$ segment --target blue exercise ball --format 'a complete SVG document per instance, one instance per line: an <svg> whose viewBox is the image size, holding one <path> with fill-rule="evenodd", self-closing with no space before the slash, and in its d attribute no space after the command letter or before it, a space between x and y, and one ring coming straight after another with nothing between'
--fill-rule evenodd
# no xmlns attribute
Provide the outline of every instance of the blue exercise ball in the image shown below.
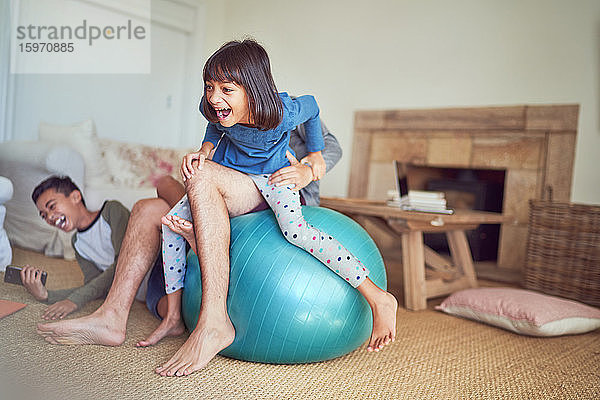
<svg viewBox="0 0 600 400"><path fill-rule="evenodd" d="M236 331L235 342L219 353L224 356L250 361L285 364L315 362L339 357L356 349L370 337L372 326L372 315L369 305L359 292L306 251L291 244L284 238L271 209L231 218L230 279L227 303L229 315ZM351 219L330 209L304 206L303 212L307 222L335 237L366 266L370 269L370 279L383 290L388 288L383 260L374 242L362 227ZM187 268L182 305L182 313L186 325L191 332L196 326L201 300L201 274L197 256L190 251L187 258Z"/></svg>

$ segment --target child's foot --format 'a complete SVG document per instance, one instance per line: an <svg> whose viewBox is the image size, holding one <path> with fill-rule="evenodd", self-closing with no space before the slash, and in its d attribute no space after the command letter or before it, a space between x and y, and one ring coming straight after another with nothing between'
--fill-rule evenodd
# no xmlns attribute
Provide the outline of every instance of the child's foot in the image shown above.
<svg viewBox="0 0 600 400"><path fill-rule="evenodd" d="M396 316L398 305L396 298L392 294L381 289L377 286L368 277L356 288L365 298L371 307L373 319L373 325L372 334L367 347L367 351L379 351L386 345L395 340L396 326Z"/></svg>
<svg viewBox="0 0 600 400"><path fill-rule="evenodd" d="M396 317L398 305L396 299L391 293L381 291L376 297L375 302L372 304L373 326L372 334L368 345L367 350L376 352L380 350L386 345L395 340L396 326Z"/></svg>
<svg viewBox="0 0 600 400"><path fill-rule="evenodd" d="M189 221L179 217L175 215L166 215L162 217L161 223L165 225L175 233L181 235L190 245L195 254L196 252L196 245L195 236L193 228L193 224Z"/></svg>
<svg viewBox="0 0 600 400"><path fill-rule="evenodd" d="M171 318L167 317L162 320L160 324L150 335L147 339L140 341L136 344L136 347L145 347L153 345L159 342L163 338L169 336L179 336L185 332L185 327L181 318Z"/></svg>

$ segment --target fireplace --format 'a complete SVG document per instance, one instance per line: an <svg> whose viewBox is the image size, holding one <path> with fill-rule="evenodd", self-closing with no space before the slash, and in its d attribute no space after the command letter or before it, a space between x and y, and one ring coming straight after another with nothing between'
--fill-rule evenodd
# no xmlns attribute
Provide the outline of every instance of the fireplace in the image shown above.
<svg viewBox="0 0 600 400"><path fill-rule="evenodd" d="M449 208L458 209L465 209L496 212L502 212L504 178L506 172L502 170L479 170L475 169L435 168L440 171L436 173L434 178L427 179L424 189L428 190L444 192ZM483 224L474 230L468 231L467 235L474 261L497 261L500 230L500 224ZM429 233L424 235L424 243L438 252L450 254L446 236L442 233ZM412 167L413 172L420 167ZM434 168L427 168L426 171L432 171Z"/></svg>
<svg viewBox="0 0 600 400"><path fill-rule="evenodd" d="M532 106L479 107L447 109L413 110L359 111L355 113L355 130L348 197L384 200L388 190L394 188L393 160L422 167L424 171L416 179L421 188L428 188L430 183L435 186L436 179L449 180L446 174L465 169L474 170L476 174L487 174L493 183L502 176L502 211L514 219L500 226L497 263L497 268L520 272L525 262L528 221L528 199L541 199L550 187L556 200L569 202L571 186L579 105L536 105Z"/></svg>

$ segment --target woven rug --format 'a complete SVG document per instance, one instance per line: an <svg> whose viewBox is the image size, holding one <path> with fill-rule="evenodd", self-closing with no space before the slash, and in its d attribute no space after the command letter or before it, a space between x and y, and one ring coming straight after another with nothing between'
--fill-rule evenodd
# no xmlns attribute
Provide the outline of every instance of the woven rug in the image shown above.
<svg viewBox="0 0 600 400"><path fill-rule="evenodd" d="M142 303L135 302L130 315L126 342L118 347L90 346L56 346L48 344L34 332L45 306L28 295L22 287L1 282L0 298L27 303L27 308L0 320L0 383L2 399L142 399L489 399L600 399L600 330L583 335L552 338L535 338L520 336L503 330L443 314L430 309L418 312L399 310L397 340L382 352L369 354L363 347L343 357L325 362L305 365L271 365L240 361L218 356L203 370L185 378L161 377L152 372L154 368L169 358L183 343L187 336L166 339L154 347L141 349L135 347L136 342L150 333L158 324ZM48 286L60 284L51 278L62 271L73 271L76 265L59 260L50 261ZM70 317L86 315L96 309L101 302L95 301ZM24 259L17 255L14 262Z"/></svg>

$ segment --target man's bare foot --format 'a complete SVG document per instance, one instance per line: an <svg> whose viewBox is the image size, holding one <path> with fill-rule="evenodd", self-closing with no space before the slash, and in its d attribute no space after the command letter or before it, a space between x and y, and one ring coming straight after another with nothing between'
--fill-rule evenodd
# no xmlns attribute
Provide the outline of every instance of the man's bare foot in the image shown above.
<svg viewBox="0 0 600 400"><path fill-rule="evenodd" d="M138 347L145 347L153 345L159 342L163 338L169 336L179 336L185 332L185 327L183 322L180 318L176 319L167 317L161 321L160 325L153 331L147 339L140 341L135 345Z"/></svg>
<svg viewBox="0 0 600 400"><path fill-rule="evenodd" d="M195 236L193 228L193 224L189 221L175 215L167 215L162 217L161 222L168 227L175 233L181 235L190 245L195 254L196 252L196 243Z"/></svg>
<svg viewBox="0 0 600 400"><path fill-rule="evenodd" d="M398 304L396 299L391 293L387 292L381 291L377 296L372 306L373 324L372 334L368 345L367 350L376 352L380 350L386 345L395 340L396 328L396 320Z"/></svg>
<svg viewBox="0 0 600 400"><path fill-rule="evenodd" d="M227 316L227 320L220 324L215 324L215 321L208 318L204 321L199 321L195 329L188 339L172 358L160 367L156 368L156 372L162 376L186 376L205 367L216 355L219 352L230 345L233 341L235 337L235 329Z"/></svg>
<svg viewBox="0 0 600 400"><path fill-rule="evenodd" d="M103 313L99 310L92 314L81 318L37 325L37 333L42 336L48 342L54 344L96 344L112 346L117 346L123 343L125 339L125 326L117 321L119 320L109 314Z"/></svg>

